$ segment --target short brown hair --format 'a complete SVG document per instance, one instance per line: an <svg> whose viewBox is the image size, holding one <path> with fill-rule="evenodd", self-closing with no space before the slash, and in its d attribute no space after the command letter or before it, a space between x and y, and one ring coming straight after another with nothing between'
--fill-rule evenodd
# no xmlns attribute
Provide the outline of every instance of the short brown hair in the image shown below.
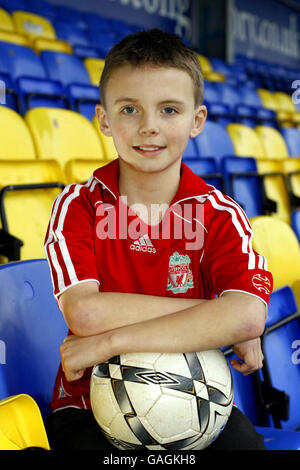
<svg viewBox="0 0 300 470"><path fill-rule="evenodd" d="M203 77L197 53L192 50L183 43L180 37L175 34L162 32L159 28L146 31L142 31L132 34L126 36L109 51L105 59L105 64L100 81L100 95L103 106L105 106L105 91L107 83L113 71L122 66L128 65L137 66L150 65L176 68L187 72L190 76L194 84L195 92L195 101L196 105L201 104L203 100L204 86Z"/></svg>

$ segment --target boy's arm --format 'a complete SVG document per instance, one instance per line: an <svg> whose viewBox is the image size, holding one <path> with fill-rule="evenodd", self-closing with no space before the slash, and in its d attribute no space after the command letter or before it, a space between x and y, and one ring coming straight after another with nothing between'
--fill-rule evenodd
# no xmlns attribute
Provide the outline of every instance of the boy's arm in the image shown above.
<svg viewBox="0 0 300 470"><path fill-rule="evenodd" d="M62 364L68 380L75 380L81 377L84 369L98 363L106 361L112 356L130 352L184 352L214 349L231 344L235 344L252 340L259 337L263 332L265 320L265 305L257 298L241 293L229 292L217 299L205 301L198 305L173 313L119 328L97 335L86 337L69 336L61 346Z"/></svg>
<svg viewBox="0 0 300 470"><path fill-rule="evenodd" d="M88 281L68 288L59 298L59 303L67 324L72 332L78 336L89 336L98 334L121 327L148 320L198 305L206 300L198 299L163 297L139 294L135 294L112 292L99 292L97 283Z"/></svg>

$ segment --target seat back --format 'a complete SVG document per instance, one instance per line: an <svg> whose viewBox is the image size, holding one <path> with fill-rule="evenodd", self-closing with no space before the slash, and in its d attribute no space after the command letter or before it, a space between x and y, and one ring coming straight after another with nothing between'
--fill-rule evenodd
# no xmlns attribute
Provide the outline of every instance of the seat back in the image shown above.
<svg viewBox="0 0 300 470"><path fill-rule="evenodd" d="M282 161L265 159L263 160L258 160L257 163L259 173L264 176L263 180L266 194L268 198L276 202L277 206L276 211L273 215L287 223L290 223L291 208L291 204L283 168Z"/></svg>
<svg viewBox="0 0 300 470"><path fill-rule="evenodd" d="M21 76L30 76L30 77L46 79L47 75L39 56L35 52L34 50L29 47L22 45L5 42L0 42L0 71L3 72L8 73L13 80L15 80Z"/></svg>
<svg viewBox="0 0 300 470"><path fill-rule="evenodd" d="M219 172L216 161L213 157L191 158L184 157L183 161L193 172L205 180L208 184L213 186L220 190L220 191L224 192L224 183L222 175Z"/></svg>
<svg viewBox="0 0 300 470"><path fill-rule="evenodd" d="M225 180L227 190L227 194L231 196L244 210L247 214L248 218L264 214L263 197L261 185L258 174L256 160L251 157L240 157L231 156L222 158L221 170Z"/></svg>
<svg viewBox="0 0 300 470"><path fill-rule="evenodd" d="M66 86L72 83L77 83L91 85L88 73L84 65L79 58L74 55L67 53L46 50L41 52L40 57L50 79L59 81L65 86Z"/></svg>
<svg viewBox="0 0 300 470"><path fill-rule="evenodd" d="M100 140L102 147L104 150L105 160L107 161L111 161L117 158L118 157L118 153L116 148L114 144L113 138L102 133L100 129L98 120L96 116L94 116L93 120L93 124L96 129L97 134Z"/></svg>
<svg viewBox="0 0 300 470"><path fill-rule="evenodd" d="M96 131L92 124L84 117L74 111L55 108L35 108L27 112L25 116L25 120L32 134L35 145L38 158L47 158L56 159L63 166L69 159L76 158L94 158L98 160L104 159L104 153Z"/></svg>
<svg viewBox="0 0 300 470"><path fill-rule="evenodd" d="M266 158L275 159L279 159L279 160L288 158L288 150L285 142L283 137L279 131L269 126L257 126L255 130L261 142L261 144L264 150L264 154Z"/></svg>
<svg viewBox="0 0 300 470"><path fill-rule="evenodd" d="M232 123L227 126L227 131L230 136L234 147L234 151L235 155L243 157L253 157L257 159L264 158L264 150L258 137L254 130L250 127L242 124Z"/></svg>
<svg viewBox="0 0 300 470"><path fill-rule="evenodd" d="M89 57L84 60L84 64L88 72L90 78L91 84L95 86L99 86L102 71L104 67L105 62L104 59L97 58L93 58Z"/></svg>
<svg viewBox="0 0 300 470"><path fill-rule="evenodd" d="M56 34L54 29L50 21L43 17L30 12L20 11L13 11L12 16L17 32L24 34L32 39L36 37L42 37L50 39L56 39Z"/></svg>
<svg viewBox="0 0 300 470"><path fill-rule="evenodd" d="M0 109L0 140L1 144L0 155L0 159L35 159L35 155L36 155L34 146L30 132L22 117L14 110L1 106Z"/></svg>
<svg viewBox="0 0 300 470"><path fill-rule="evenodd" d="M48 264L45 259L40 259L0 265L0 325L1 337L6 345L6 364L2 365L7 391L9 395L25 393L34 398L38 405L44 418L49 412L49 403L52 397L53 386L60 361L59 347L67 333L67 326L59 309L52 293L52 284Z"/></svg>
<svg viewBox="0 0 300 470"><path fill-rule="evenodd" d="M299 399L300 377L300 317L291 316L298 311L296 301L292 290L288 285L272 293L272 298L269 307L269 312L266 324L266 328L262 343L265 362L272 386L286 393L289 397L289 417L287 421L281 421L282 429L295 430L300 430L300 404Z"/></svg>
<svg viewBox="0 0 300 470"><path fill-rule="evenodd" d="M65 166L65 173L67 181L67 184L71 184L75 183L78 184L82 184L86 183L95 170L107 164L107 162L102 160L98 161L94 159L72 159L67 162Z"/></svg>
<svg viewBox="0 0 300 470"><path fill-rule="evenodd" d="M273 286L274 290L287 285L291 286L295 295L298 305L300 305L300 248L297 238L292 229L288 224L276 218L268 216L258 216L249 220L254 233L253 242L253 249L260 254L265 256L268 264L268 269L273 275Z"/></svg>
<svg viewBox="0 0 300 470"><path fill-rule="evenodd" d="M216 159L218 167L220 166L220 162L223 156L228 155L235 155L234 147L230 138L225 128L219 124L215 122L208 121L205 125L203 132L193 140L196 144L198 149L198 153L200 157L213 157Z"/></svg>
<svg viewBox="0 0 300 470"><path fill-rule="evenodd" d="M294 157L300 157L300 130L296 128L283 128L281 131L283 137L285 141L288 151L289 156Z"/></svg>
<svg viewBox="0 0 300 470"><path fill-rule="evenodd" d="M2 8L0 8L0 29L3 30L13 32L15 32L15 27L11 16L7 11Z"/></svg>

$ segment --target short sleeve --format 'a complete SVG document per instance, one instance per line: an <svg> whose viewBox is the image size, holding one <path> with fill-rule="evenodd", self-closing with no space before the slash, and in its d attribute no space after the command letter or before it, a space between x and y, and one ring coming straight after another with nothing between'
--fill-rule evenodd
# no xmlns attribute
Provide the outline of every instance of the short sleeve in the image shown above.
<svg viewBox="0 0 300 470"><path fill-rule="evenodd" d="M94 281L100 284L99 276L94 253L94 208L90 196L89 189L84 185L68 185L55 200L52 207L51 216L46 235L44 248L49 264L52 280L54 294L56 298L69 287L85 281Z"/></svg>
<svg viewBox="0 0 300 470"><path fill-rule="evenodd" d="M267 261L265 257L259 254L254 250L252 245L253 233L248 219L241 207L230 198L219 193L218 197L211 195L210 200L213 207L213 214L207 235L207 241L205 248L205 253L207 272L209 283L214 295L221 296L224 292L231 291L237 291L247 293L258 297L268 306L269 301L273 286L273 280L272 275L267 269Z"/></svg>

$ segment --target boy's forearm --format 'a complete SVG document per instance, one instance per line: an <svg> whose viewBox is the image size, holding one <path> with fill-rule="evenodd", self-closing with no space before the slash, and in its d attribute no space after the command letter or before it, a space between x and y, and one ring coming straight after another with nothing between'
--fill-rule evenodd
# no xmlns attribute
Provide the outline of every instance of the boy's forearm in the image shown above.
<svg viewBox="0 0 300 470"><path fill-rule="evenodd" d="M237 294L207 301L201 304L176 313L117 329L111 332L111 339L112 355L116 355L129 352L187 352L214 349L259 337L262 333L264 328L264 316L265 306L258 300L244 294Z"/></svg>
<svg viewBox="0 0 300 470"><path fill-rule="evenodd" d="M99 334L114 329L157 318L163 316L195 306L208 301L201 299L192 299L163 297L147 295L110 292L96 292L82 298L77 304L79 306L72 311L72 303L68 317L73 320L68 323L73 333L79 336L87 336Z"/></svg>

